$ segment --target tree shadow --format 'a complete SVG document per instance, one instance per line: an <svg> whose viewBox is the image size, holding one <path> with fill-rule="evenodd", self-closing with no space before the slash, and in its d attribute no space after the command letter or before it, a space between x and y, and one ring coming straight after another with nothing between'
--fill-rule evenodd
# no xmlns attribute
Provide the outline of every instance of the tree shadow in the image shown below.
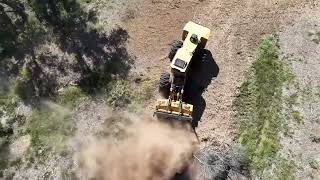
<svg viewBox="0 0 320 180"><path fill-rule="evenodd" d="M125 46L129 36L127 31L121 28L117 28L108 33L100 32L87 24L94 24L97 20L95 11L85 12L77 0L30 0L28 3L34 12L37 20L34 22L29 21L28 15L25 11L24 5L15 0L0 0L0 39L3 40L0 45L0 59L5 67L12 66L9 68L4 68L10 76L17 79L17 93L26 103L31 104L41 98L54 97L58 89L69 84L61 85L60 80L65 76L75 74L79 75L71 80L73 85L78 85L86 92L91 95L103 88L113 79L118 78L126 78L133 62L132 58L127 51ZM47 40L56 43L59 48L58 52L35 52L35 49ZM19 18L13 19L5 10L9 8ZM10 64L2 59L13 57L17 61ZM73 58L69 59L64 54L73 55L75 58L72 63L68 62ZM43 34L43 26L47 29L48 34ZM27 73L21 73L23 67ZM2 42L6 42L4 48Z"/></svg>
<svg viewBox="0 0 320 180"><path fill-rule="evenodd" d="M211 84L213 80L217 78L219 73L219 67L216 63L213 57L211 51L204 49L203 52L199 53L193 57L190 71L189 72L187 81L185 87L185 101L193 105L194 106L193 117L193 122L192 124L194 128L198 126L198 123L201 119L203 114L206 107L206 102L202 95L205 91L207 87Z"/></svg>
<svg viewBox="0 0 320 180"><path fill-rule="evenodd" d="M26 74L21 73L21 75L17 77L16 81L16 85L14 87L15 92L24 102L28 104L32 104L37 103L40 99L40 97L49 97L54 95L57 85L57 78L54 74L45 72L43 68L43 65L37 61L32 60L27 62L25 68Z"/></svg>
<svg viewBox="0 0 320 180"><path fill-rule="evenodd" d="M193 175L190 171L190 169L187 169L185 170L181 173L174 174L176 175L172 178L170 179L173 180L192 180L194 179Z"/></svg>
<svg viewBox="0 0 320 180"><path fill-rule="evenodd" d="M103 87L112 80L112 77L116 76L120 78L126 78L133 62L133 61L126 49L125 44L128 38L128 34L127 31L121 28L111 30L113 31L108 36L105 34L100 34L96 32L77 32L71 36L73 36L71 41L63 43L63 44L68 46L64 50L70 53L75 53L77 57L77 65L73 67L74 70L81 73L83 78L80 80L79 84L84 90L88 91L99 88Z"/></svg>
<svg viewBox="0 0 320 180"><path fill-rule="evenodd" d="M17 75L19 68L23 67L25 56L33 53L34 49L40 45L44 42L46 33L44 28L35 20L28 14L25 7L26 3L20 2L20 0L0 0L0 66L7 68L8 73ZM14 56L15 62L6 61L9 57L9 59Z"/></svg>
<svg viewBox="0 0 320 180"><path fill-rule="evenodd" d="M50 0L33 0L33 6L38 18L53 28L54 34L57 35L58 43L62 51L71 54L75 54L77 63L72 66L73 71L80 73L81 77L77 83L87 92L91 92L104 86L115 76L122 78L127 76L133 61L125 47L128 37L128 32L122 28L118 28L111 31L110 34L102 33L95 29L88 26L88 23L95 23L97 20L96 15L94 11L84 12L77 0L64 0L60 2L52 3L56 0L48 1Z"/></svg>
<svg viewBox="0 0 320 180"><path fill-rule="evenodd" d="M17 54L17 48L20 44L19 37L23 31L25 25L27 21L28 16L22 3L14 0L0 0L0 49L1 47L0 55L0 59L2 59L6 57L9 57L15 54Z"/></svg>

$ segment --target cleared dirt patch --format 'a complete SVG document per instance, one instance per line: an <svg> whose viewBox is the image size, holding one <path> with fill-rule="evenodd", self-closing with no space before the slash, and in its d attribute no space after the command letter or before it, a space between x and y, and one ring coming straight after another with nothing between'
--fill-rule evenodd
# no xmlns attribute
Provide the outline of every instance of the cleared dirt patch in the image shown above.
<svg viewBox="0 0 320 180"><path fill-rule="evenodd" d="M233 139L233 123L232 119L233 115L232 105L237 89L244 78L245 73L253 62L255 54L255 50L261 38L265 35L282 31L283 27L290 26L296 17L304 13L304 9L309 8L311 9L319 6L319 2L315 0L306 0L302 1L292 0L273 1L233 0L229 1L213 0L200 1L192 0L182 1L176 0L158 1L136 0L137 6L137 13L136 18L126 24L130 36L129 43L129 49L137 58L135 62L135 71L140 72L157 80L162 71L167 70L168 60L165 58L170 47L170 43L175 39L179 39L181 35L181 29L187 21L192 20L208 27L212 30L212 36L209 41L207 47L211 52L220 69L217 80L212 83L207 89L203 96L206 102L206 108L197 131L203 145L216 142L227 143L232 143ZM150 105L147 110L153 111L153 104L154 100L150 100Z"/></svg>
<svg viewBox="0 0 320 180"><path fill-rule="evenodd" d="M181 30L186 22L192 19L196 8L202 5L199 1L193 0L183 0L185 1L177 0L135 0L133 4L137 7L137 11L135 18L127 23L127 29L130 37L128 49L137 57L135 63L136 67L135 71L143 73L150 77L157 78L160 73L167 68L169 60L165 59L169 52L170 44L176 39L180 39L181 35Z"/></svg>

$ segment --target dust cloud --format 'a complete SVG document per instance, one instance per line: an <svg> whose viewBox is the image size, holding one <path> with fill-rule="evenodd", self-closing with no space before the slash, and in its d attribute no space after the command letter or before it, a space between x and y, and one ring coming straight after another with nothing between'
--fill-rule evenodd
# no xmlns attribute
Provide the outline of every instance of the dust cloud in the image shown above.
<svg viewBox="0 0 320 180"><path fill-rule="evenodd" d="M80 168L81 173L80 177L86 179L109 180L169 180L174 179L177 173L182 174L188 169L193 160L193 155L198 148L198 142L193 132L182 127L178 127L157 121L143 120L139 120L128 127L125 131L126 134L124 139L118 142L110 142L110 140L101 139L92 142L77 155L79 170Z"/></svg>

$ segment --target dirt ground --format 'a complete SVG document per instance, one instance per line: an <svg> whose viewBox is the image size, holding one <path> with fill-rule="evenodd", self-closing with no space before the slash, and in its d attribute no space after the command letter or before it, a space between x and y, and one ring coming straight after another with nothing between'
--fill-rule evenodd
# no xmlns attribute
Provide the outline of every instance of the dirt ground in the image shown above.
<svg viewBox="0 0 320 180"><path fill-rule="evenodd" d="M143 74L153 79L157 79L163 71L167 70L168 63L166 56L169 51L170 43L176 39L180 39L182 29L185 23L191 20L208 27L212 30L212 35L207 45L207 49L211 51L214 59L218 65L220 70L217 78L209 86L203 96L206 102L206 108L204 112L199 126L196 130L203 146L219 143L232 143L234 137L232 104L240 84L254 59L255 54L255 50L262 37L268 34L273 34L283 31L284 27L292 26L295 19L305 13L305 11L319 7L319 1L315 0L282 0L278 1L274 0L267 1L259 0L232 0L228 1L214 0L136 0L132 2L135 9L135 18L126 23L126 28L129 33L129 51L136 56L135 67L133 71ZM152 112L153 108L152 104L147 108ZM149 101L154 102L155 98Z"/></svg>
<svg viewBox="0 0 320 180"><path fill-rule="evenodd" d="M320 65L319 57L320 51L320 47L312 33L320 31L320 18L319 20L320 13L319 8L316 10L309 10L295 20L293 26L288 26L284 31L279 34L279 42L282 52L282 56L286 58L290 62L290 66L295 77L295 83L285 90L284 93L292 97L296 97L296 101L291 109L301 113L303 124L296 126L294 121L290 123L290 129L292 132L292 137L284 137L281 142L283 148L282 153L289 159L291 159L299 166L297 176L300 179L319 179L320 177L319 167L320 159L320 145L319 141L320 123L319 117L320 115L320 87L320 73L319 69Z"/></svg>

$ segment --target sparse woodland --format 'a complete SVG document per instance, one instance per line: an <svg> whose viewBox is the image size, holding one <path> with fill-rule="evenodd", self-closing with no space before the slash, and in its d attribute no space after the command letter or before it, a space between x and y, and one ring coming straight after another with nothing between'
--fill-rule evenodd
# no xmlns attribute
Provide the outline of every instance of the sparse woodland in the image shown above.
<svg viewBox="0 0 320 180"><path fill-rule="evenodd" d="M78 170L75 155L91 137L99 138L118 145L126 136L127 127L146 114L151 116L155 99L157 98L158 76L168 64L166 57L173 37L180 37L180 28L189 20L201 23L212 30L212 38L208 42L207 47L218 66L216 76L200 95L205 106L196 130L201 149L195 153L194 158L201 176L198 180L227 179L320 179L320 104L320 59L319 0L302 1L286 0L280 2L270 1L244 1L151 0L0 0L0 179L90 179ZM175 140L170 137L170 142Z"/></svg>

